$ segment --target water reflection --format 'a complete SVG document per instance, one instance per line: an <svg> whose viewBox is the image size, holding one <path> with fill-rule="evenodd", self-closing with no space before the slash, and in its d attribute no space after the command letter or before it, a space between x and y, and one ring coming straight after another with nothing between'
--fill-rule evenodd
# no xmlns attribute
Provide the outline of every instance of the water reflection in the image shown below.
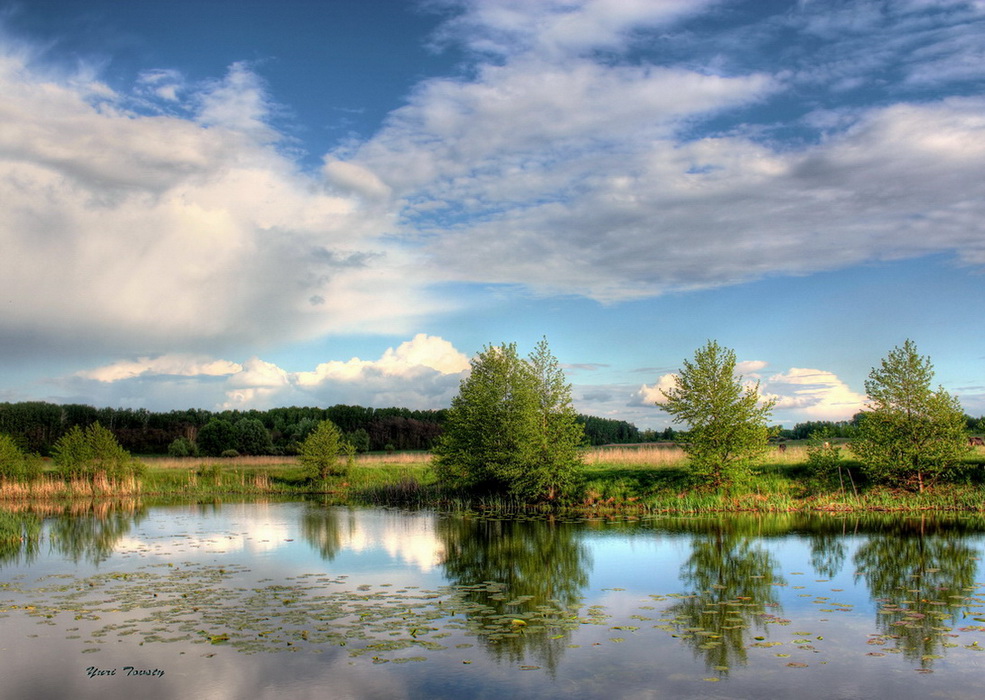
<svg viewBox="0 0 985 700"><path fill-rule="evenodd" d="M880 604L877 619L880 636L871 641L880 646L891 645L909 660L928 670L953 645L950 625L956 624L961 613L967 606L975 587L978 553L964 538L963 527L942 527L939 522L920 518L903 520L887 525L877 534L870 535L855 553L856 578L863 578L873 599Z"/></svg>
<svg viewBox="0 0 985 700"><path fill-rule="evenodd" d="M698 535L692 541L690 555L681 568L680 580L692 593L670 607L668 612L673 614L673 624L680 636L704 662L707 668L726 675L733 666L747 664L747 649L752 640L752 631L765 632L767 622L781 612L776 586L786 582L778 572L779 563L774 555L747 534L751 521L726 520L717 525L712 532Z"/></svg>
<svg viewBox="0 0 985 700"><path fill-rule="evenodd" d="M45 529L51 550L66 557L75 563L83 562L97 564L106 560L116 549L122 540L146 515L147 510L134 499L116 501L81 501L59 506L40 504L18 507L9 506L0 511L0 564L32 563L39 555L43 531Z"/></svg>
<svg viewBox="0 0 985 700"><path fill-rule="evenodd" d="M554 670L565 650L570 629L574 626L583 588L587 585L591 559L588 549L580 540L576 526L551 520L526 521L448 517L441 519L438 532L446 552L443 567L446 576L461 592L469 606L470 627L495 657L517 663L532 660L550 670Z"/></svg>

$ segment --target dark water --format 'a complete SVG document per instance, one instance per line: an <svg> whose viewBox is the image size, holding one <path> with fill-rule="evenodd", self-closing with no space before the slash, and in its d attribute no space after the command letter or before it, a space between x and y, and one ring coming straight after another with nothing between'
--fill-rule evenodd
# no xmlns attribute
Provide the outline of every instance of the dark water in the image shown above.
<svg viewBox="0 0 985 700"><path fill-rule="evenodd" d="M985 600L980 563L985 523L982 518L816 516L539 520L333 508L297 503L151 507L121 504L61 513L5 515L6 527L23 527L24 539L0 546L0 697L5 698L454 698L882 698L980 698L985 660Z"/></svg>

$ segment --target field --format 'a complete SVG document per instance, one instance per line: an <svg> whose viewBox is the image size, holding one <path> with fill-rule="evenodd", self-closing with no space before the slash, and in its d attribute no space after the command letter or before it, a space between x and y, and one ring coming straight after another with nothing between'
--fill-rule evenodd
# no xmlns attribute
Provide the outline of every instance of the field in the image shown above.
<svg viewBox="0 0 985 700"><path fill-rule="evenodd" d="M706 512L729 511L779 512L814 510L985 510L985 489L982 485L985 448L976 448L959 477L921 494L866 485L857 466L847 453L833 480L820 489L806 474L807 447L791 444L783 451L771 449L748 481L725 491L714 491L692 483L685 453L678 446L659 444L590 448L584 452L580 495L565 506L595 512ZM160 457L141 458L146 470L139 478L117 483L68 482L50 477L28 484L0 482L0 497L9 502L31 500L113 498L155 498L314 497L326 503L450 509L526 508L507 496L483 496L447 493L435 483L428 452L358 454L347 473L318 483L308 480L295 457L176 458Z"/></svg>

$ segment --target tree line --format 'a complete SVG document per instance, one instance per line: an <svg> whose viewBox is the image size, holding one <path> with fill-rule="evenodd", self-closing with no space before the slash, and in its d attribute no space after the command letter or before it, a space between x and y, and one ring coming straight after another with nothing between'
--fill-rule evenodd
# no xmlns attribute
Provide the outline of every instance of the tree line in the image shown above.
<svg viewBox="0 0 985 700"><path fill-rule="evenodd" d="M98 408L82 404L61 404L32 401L0 403L0 434L11 436L22 451L50 457L57 441L76 427L84 429L97 423L108 430L125 450L136 454L217 455L233 450L240 454L297 454L300 445L322 421L331 420L358 451L424 451L433 449L443 431L449 409L417 410L396 407L377 408L340 404L328 407L280 407L267 410L215 411L192 409L155 412L140 408ZM576 419L583 427L587 445L631 443L660 439L664 433L641 431L634 425L625 421L579 414Z"/></svg>

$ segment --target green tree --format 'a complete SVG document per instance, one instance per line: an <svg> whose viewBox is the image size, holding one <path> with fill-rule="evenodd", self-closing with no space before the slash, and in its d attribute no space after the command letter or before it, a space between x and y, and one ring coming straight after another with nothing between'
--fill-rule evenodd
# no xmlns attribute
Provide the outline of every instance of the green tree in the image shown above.
<svg viewBox="0 0 985 700"><path fill-rule="evenodd" d="M333 475L345 475L349 463L343 463L341 457L345 454L350 460L354 451L352 447L344 438L342 433L336 425L330 420L320 421L317 426L300 445L298 459L311 479L324 480Z"/></svg>
<svg viewBox="0 0 985 700"><path fill-rule="evenodd" d="M572 404L571 389L557 360L550 351L545 337L535 347L527 360L533 376L537 401L537 426L534 460L521 475L517 485L521 493L552 501L572 495L577 485L577 478L582 465L581 448L585 442L584 429Z"/></svg>
<svg viewBox="0 0 985 700"><path fill-rule="evenodd" d="M852 450L863 464L866 474L875 481L917 488L921 492L927 483L939 478L959 464L968 450L965 416L958 400L941 387L932 391L933 367L929 357L919 355L915 343L907 338L902 347L896 347L870 373L865 385L869 402L859 418L858 433L852 444Z"/></svg>
<svg viewBox="0 0 985 700"><path fill-rule="evenodd" d="M0 477L18 482L31 481L41 476L42 466L40 458L35 455L28 455L21 451L15 440L10 435L0 434Z"/></svg>
<svg viewBox="0 0 985 700"><path fill-rule="evenodd" d="M269 433L261 420L254 418L242 418L235 423L236 439L235 449L241 454L252 455L259 455L270 454L273 449L273 444Z"/></svg>
<svg viewBox="0 0 985 700"><path fill-rule="evenodd" d="M136 461L129 452L120 446L112 432L96 422L83 429L76 425L57 441L53 449L54 462L63 476L74 479L93 480L99 478L118 480L133 476L139 476L143 469L143 465Z"/></svg>
<svg viewBox="0 0 985 700"><path fill-rule="evenodd" d="M570 387L564 383L560 368L543 341L527 361L519 356L515 344L488 346L472 360L470 375L464 379L447 415L443 434L435 449L435 471L440 481L450 487L509 494L527 501L552 500L563 496L571 489L579 462L577 447L582 441L582 432L570 403Z"/></svg>
<svg viewBox="0 0 985 700"><path fill-rule="evenodd" d="M768 425L774 400L761 401L758 384L744 386L741 376L736 374L736 356L733 350L721 347L710 339L705 346L696 351L694 361L684 360L683 367L675 377L675 386L662 393L666 401L658 405L676 419L690 426L683 449L688 453L695 476L702 481L716 487L730 484L746 476L753 461L768 449L770 432Z"/></svg>
<svg viewBox="0 0 985 700"><path fill-rule="evenodd" d="M212 419L199 430L197 437L197 444L200 452L205 455L217 457L227 450L236 449L237 443L237 433L234 425L226 419Z"/></svg>

